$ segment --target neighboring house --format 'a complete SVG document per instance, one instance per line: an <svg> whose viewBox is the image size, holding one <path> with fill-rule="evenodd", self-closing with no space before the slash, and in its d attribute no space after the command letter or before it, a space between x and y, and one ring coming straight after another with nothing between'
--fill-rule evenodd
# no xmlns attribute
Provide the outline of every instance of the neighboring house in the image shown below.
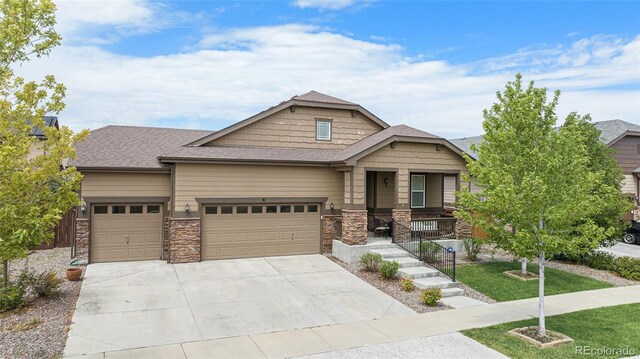
<svg viewBox="0 0 640 359"><path fill-rule="evenodd" d="M640 192L640 125L635 124L620 120L611 120L593 123L597 129L601 131L601 137L602 141L615 150L613 157L621 168L625 178L622 188L623 193L633 199L635 206L633 212L633 216L636 220L640 220L639 196ZM482 136L474 136L474 137L451 139L451 142L474 158L478 155L470 149L472 144L477 144L482 140Z"/></svg>
<svg viewBox="0 0 640 359"><path fill-rule="evenodd" d="M93 262L164 259L172 263L217 259L331 252L332 241L337 238L350 245L366 244L368 230L392 219L408 228L412 217L438 218L445 215L445 207L454 201L454 191L460 188L460 174L466 170L462 152L445 139L405 125L391 126L357 104L312 91L286 101L217 132L209 131L121 126L109 126L92 131L87 140L77 146L78 158L72 162L84 176L81 192L83 202L77 223L76 248L78 257Z"/></svg>
<svg viewBox="0 0 640 359"><path fill-rule="evenodd" d="M29 156L27 157L30 159L35 158L36 156L45 154L42 145L42 141L46 139L43 129L37 126L34 126L31 131L31 136L36 137L39 141L35 142L31 147ZM58 118L55 116L43 116L44 125L47 127L54 127L59 130Z"/></svg>

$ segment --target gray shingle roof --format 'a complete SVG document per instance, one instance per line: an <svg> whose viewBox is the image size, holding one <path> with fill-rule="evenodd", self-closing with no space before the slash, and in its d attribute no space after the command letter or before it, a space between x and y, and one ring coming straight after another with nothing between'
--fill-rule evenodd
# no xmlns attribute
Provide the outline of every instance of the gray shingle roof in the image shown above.
<svg viewBox="0 0 640 359"><path fill-rule="evenodd" d="M617 120L602 121L593 123L596 128L601 131L601 138L606 144L610 145L612 141L616 139L627 132L640 132L640 125L616 119ZM472 152L470 149L471 144L477 144L481 142L483 137L482 135L478 136L468 137L463 138L451 139L450 141L466 153L475 158L477 157L477 153Z"/></svg>
<svg viewBox="0 0 640 359"><path fill-rule="evenodd" d="M327 103L333 103L342 104L355 105L355 103L344 100L324 94L318 92L313 90L301 95L297 95L291 98L293 99L307 101Z"/></svg>
<svg viewBox="0 0 640 359"><path fill-rule="evenodd" d="M160 154L174 150L185 144L212 133L212 131L144 127L124 126L112 126L97 129L91 132L86 140L76 145L77 159L70 161L69 165L81 168L112 168L145 169L159 169L164 168L157 158Z"/></svg>

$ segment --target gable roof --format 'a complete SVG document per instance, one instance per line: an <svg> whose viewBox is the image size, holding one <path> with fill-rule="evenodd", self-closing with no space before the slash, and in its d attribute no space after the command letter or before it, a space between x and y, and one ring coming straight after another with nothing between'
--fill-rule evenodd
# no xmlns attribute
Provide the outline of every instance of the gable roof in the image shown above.
<svg viewBox="0 0 640 359"><path fill-rule="evenodd" d="M43 116L43 120L45 128L46 127L52 127L59 128L59 125L57 116ZM31 135L36 137L40 139L45 139L45 135L43 129L38 126L34 126L31 131Z"/></svg>
<svg viewBox="0 0 640 359"><path fill-rule="evenodd" d="M179 148L184 144L212 133L212 131L126 126L117 126L111 125L91 131L86 141L76 144L77 159L70 161L69 165L82 169L108 170L113 169L138 170L161 170L165 168L158 160L158 155Z"/></svg>
<svg viewBox="0 0 640 359"><path fill-rule="evenodd" d="M359 159L394 141L440 144L461 155L460 150L445 139L423 131L404 125L390 127L369 136L341 150L283 148L263 147L203 146L198 147L184 146L159 156L160 161L164 162L185 161L214 161L287 163L332 164L346 164L351 165Z"/></svg>
<svg viewBox="0 0 640 359"><path fill-rule="evenodd" d="M382 128L389 128L388 124L370 112L360 105L343 100L314 91L310 91L302 95L295 96L290 99L246 119L231 125L223 129L193 141L187 146L200 146L254 123L291 106L302 106L326 108L351 110L360 112L370 120L378 125Z"/></svg>
<svg viewBox="0 0 640 359"><path fill-rule="evenodd" d="M601 131L601 140L610 146L626 135L631 134L640 136L640 126L632 123L616 119L617 120L612 120L596 122L593 123L596 128ZM450 142L457 146L472 157L477 159L477 153L473 152L470 148L472 144L478 144L482 141L483 135L454 139L450 139Z"/></svg>

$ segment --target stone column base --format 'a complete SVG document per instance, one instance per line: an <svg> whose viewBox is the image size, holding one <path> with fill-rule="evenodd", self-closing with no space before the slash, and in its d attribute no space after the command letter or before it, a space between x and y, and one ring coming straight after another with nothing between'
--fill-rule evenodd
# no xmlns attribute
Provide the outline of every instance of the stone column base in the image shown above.
<svg viewBox="0 0 640 359"><path fill-rule="evenodd" d="M392 209L393 228L392 228L394 240L399 239L404 239L406 240L411 238L411 209Z"/></svg>
<svg viewBox="0 0 640 359"><path fill-rule="evenodd" d="M169 254L168 263L180 263L199 262L201 259L200 253L201 249L201 240L200 236L201 218L169 218Z"/></svg>
<svg viewBox="0 0 640 359"><path fill-rule="evenodd" d="M343 220L342 225L342 242L351 245L355 245L366 244L367 240L367 210L352 210L342 209L342 216Z"/></svg>
<svg viewBox="0 0 640 359"><path fill-rule="evenodd" d="M332 215L323 215L322 226L323 253L332 253L332 244L334 239L336 239L337 232L336 229L336 218L339 216L331 214Z"/></svg>
<svg viewBox="0 0 640 359"><path fill-rule="evenodd" d="M472 238L472 227L470 223L458 218L457 217L456 221L455 231L456 239Z"/></svg>
<svg viewBox="0 0 640 359"><path fill-rule="evenodd" d="M75 258L86 263L88 261L89 249L89 222L88 218L77 218L75 223L76 227L75 232Z"/></svg>

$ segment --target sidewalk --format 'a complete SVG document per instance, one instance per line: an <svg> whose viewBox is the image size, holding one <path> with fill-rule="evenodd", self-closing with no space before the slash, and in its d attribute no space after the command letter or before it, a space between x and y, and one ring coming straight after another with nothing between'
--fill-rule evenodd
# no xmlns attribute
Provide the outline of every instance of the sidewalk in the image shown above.
<svg viewBox="0 0 640 359"><path fill-rule="evenodd" d="M486 305L419 314L413 316L389 318L262 334L219 339L105 353L104 358L209 358L213 356L223 358L280 358L300 356L405 340L432 336L537 317L538 298L527 299ZM545 309L548 316L601 307L635 303L640 303L640 286L631 286L602 289L550 296L545 298ZM100 354L95 356L82 356L86 359L104 357Z"/></svg>

